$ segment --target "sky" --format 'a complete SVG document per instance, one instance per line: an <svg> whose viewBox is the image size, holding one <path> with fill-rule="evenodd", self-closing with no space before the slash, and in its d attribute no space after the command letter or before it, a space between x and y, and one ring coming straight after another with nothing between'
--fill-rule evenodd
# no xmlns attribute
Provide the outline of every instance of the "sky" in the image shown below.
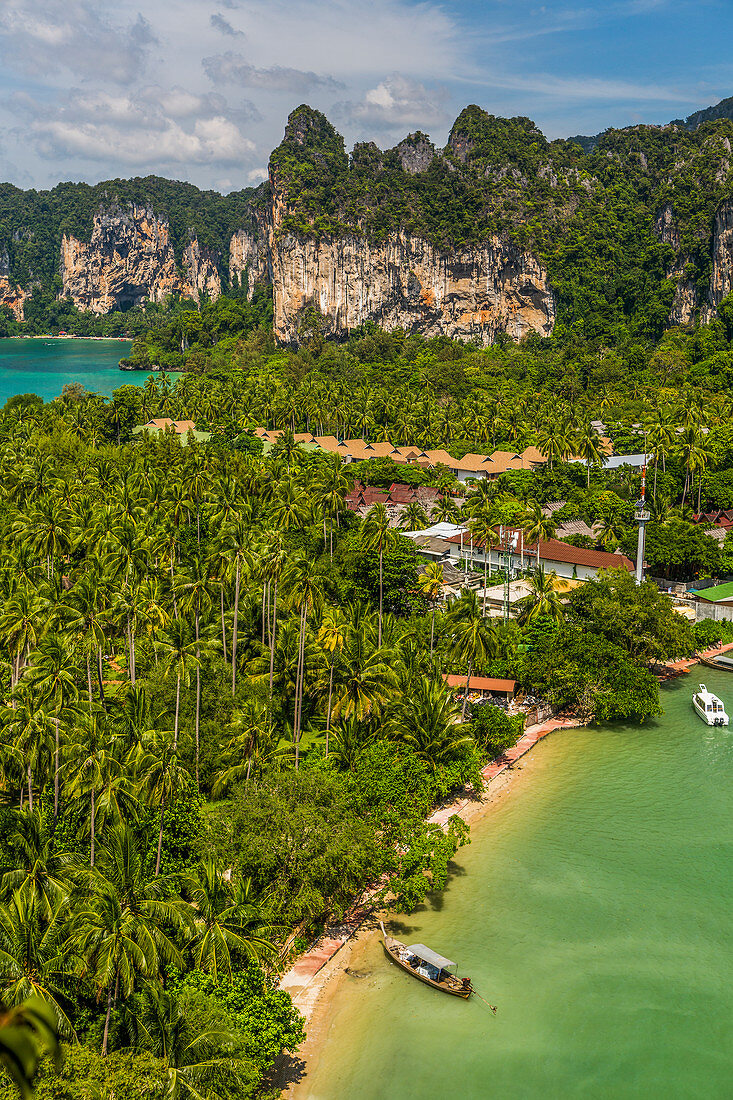
<svg viewBox="0 0 733 1100"><path fill-rule="evenodd" d="M429 133L437 145L444 145L452 123L465 104L476 103L494 115L529 115L549 138L596 133L610 126L668 122L733 95L733 0L556 0L545 5L505 0L139 0L0 0L0 179L24 187L47 188L62 180L90 181L155 173L225 192L255 185L265 178L269 153L280 142L289 112L303 101L323 111L352 148L355 141L372 140L386 149L417 128Z"/></svg>

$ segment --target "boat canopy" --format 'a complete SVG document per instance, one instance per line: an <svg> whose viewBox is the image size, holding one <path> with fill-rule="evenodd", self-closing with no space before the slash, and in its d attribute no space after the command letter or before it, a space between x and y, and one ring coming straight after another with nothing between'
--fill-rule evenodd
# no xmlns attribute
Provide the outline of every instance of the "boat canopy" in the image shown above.
<svg viewBox="0 0 733 1100"><path fill-rule="evenodd" d="M440 970L455 966L455 963L433 951L423 944L415 944L407 947L408 951L422 960L434 966Z"/></svg>

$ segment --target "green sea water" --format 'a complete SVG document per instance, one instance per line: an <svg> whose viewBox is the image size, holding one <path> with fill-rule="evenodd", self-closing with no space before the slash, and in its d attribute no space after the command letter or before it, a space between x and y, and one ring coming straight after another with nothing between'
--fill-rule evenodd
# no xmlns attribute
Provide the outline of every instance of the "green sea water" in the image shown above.
<svg viewBox="0 0 733 1100"><path fill-rule="evenodd" d="M37 338L33 339L0 339L0 406L8 397L21 393L35 393L46 400L51 400L59 396L65 383L80 382L90 391L109 397L116 388L126 384L143 385L147 376L144 372L123 372L119 370L119 359L129 354L131 342L116 340L67 339Z"/></svg>
<svg viewBox="0 0 733 1100"><path fill-rule="evenodd" d="M477 998L465 1003L424 987L388 963L375 936L338 987L326 1044L297 1093L318 1100L422 1100L503 1098L644 1098L733 1098L733 732L707 728L691 709L690 696L701 678L733 707L733 675L700 669L661 690L665 716L647 727L590 728L554 734L536 748L510 790L474 829L472 845L460 851L450 887L430 907L395 922L393 932L408 942L424 942L458 962L458 973L471 975L475 986L499 1010L495 1018Z"/></svg>

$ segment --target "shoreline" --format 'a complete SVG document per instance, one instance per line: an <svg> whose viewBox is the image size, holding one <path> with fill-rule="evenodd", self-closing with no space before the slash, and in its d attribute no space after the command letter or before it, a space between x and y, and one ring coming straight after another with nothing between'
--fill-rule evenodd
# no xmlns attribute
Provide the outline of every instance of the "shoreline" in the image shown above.
<svg viewBox="0 0 733 1100"><path fill-rule="evenodd" d="M308 1064L313 1063L326 1040L333 1016L335 995L348 968L379 931L379 912L368 910L368 895L358 901L353 927L346 923L320 937L309 951L300 956L279 982L279 987L290 993L294 1006L301 1012L307 1025L306 1040L297 1053L285 1060L276 1082L288 1100L307 1100L308 1093L304 1091ZM450 818L457 815L470 826L485 818L511 790L517 777L514 766L542 740L555 731L583 727L584 723L575 718L552 718L528 728L516 744L501 757L491 761L482 770L484 789L477 797L463 790L447 804L436 808L427 820L445 829Z"/></svg>
<svg viewBox="0 0 733 1100"><path fill-rule="evenodd" d="M286 1100L308 1100L308 1066L316 1061L327 1039L335 1014L335 999L349 967L360 960L373 937L379 933L378 912L363 912L352 929L344 926L340 937L328 938L328 932L283 975L278 987L289 990L294 1004L304 1017L307 1026L306 1039L299 1051L285 1060L276 1082ZM517 776L512 767L541 740L556 730L582 727L584 723L577 719L550 719L527 729L524 735L503 757L489 762L482 771L485 783L483 792L476 798L463 791L448 804L437 808L427 820L445 828L451 816L456 814L471 826L487 817L490 811L501 803L512 790ZM693 657L666 664L664 673L658 677L661 683L686 674L703 659L733 650L733 642L703 652ZM358 904L368 905L369 895Z"/></svg>

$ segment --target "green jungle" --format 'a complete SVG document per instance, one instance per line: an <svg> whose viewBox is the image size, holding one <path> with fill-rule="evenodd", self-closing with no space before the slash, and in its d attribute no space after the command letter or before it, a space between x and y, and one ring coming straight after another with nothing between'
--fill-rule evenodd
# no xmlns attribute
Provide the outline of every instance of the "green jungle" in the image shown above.
<svg viewBox="0 0 733 1100"><path fill-rule="evenodd" d="M733 544L711 538L694 515L733 507L733 300L725 299L710 322L667 328L675 281L665 276L671 252L649 232L652 212L668 199L684 214L690 278L708 278L711 216L729 185L712 181L731 122L709 122L670 141L649 127L604 135L594 153L569 142L547 143L526 120L485 120L469 107L454 126L451 151L436 158L423 178L406 174L393 157L365 146L349 162L323 117L303 107L294 117L311 134L305 148L287 137L273 156L273 172L288 178L293 232L382 234L396 221L454 247L471 241L476 225L526 238L547 257L561 307L555 335L487 347L366 326L339 343L328 341L317 309L303 312L299 349L279 349L273 340L271 289L260 285L249 300L238 286L198 309L179 300L94 319L55 299L51 273L21 325L6 313L4 335L97 325L136 337L126 366L155 371L142 388L122 385L108 401L71 384L55 402L18 394L0 410L0 645L2 682L0 952L2 1099L33 1075L39 1098L276 1096L278 1063L304 1040L303 1023L277 975L368 888L380 904L408 912L446 884L450 859L469 832L455 817L447 832L425 822L432 808L467 785L481 786L480 767L517 740L522 724L498 707L460 704L442 683L444 673L511 677L556 708L569 708L584 719L645 721L659 713L658 665L730 637L728 623L685 621L653 581L637 587L627 569L608 570L561 598L553 577L526 561L530 591L514 620L489 619L473 590L443 602L443 566L422 562L404 533L437 520L464 520L477 541L491 543L500 524L523 528L530 540L551 537L565 519L583 519L599 532L573 541L635 556L639 470L604 470L600 420L618 453L648 453L648 573L666 582L733 575ZM460 487L449 470L376 459L352 465L295 443L299 431L446 449L453 455L537 445L549 459L546 466ZM360 517L344 504L356 478L375 487L400 482L441 490L433 506L408 505L395 528L383 504ZM209 439L133 431L157 416L191 420ZM3 218L21 202L32 219L52 200L5 188ZM482 185L498 150L520 173ZM565 182L549 199L541 167L548 159ZM255 427L282 428L276 445L264 447ZM687 166L664 184L669 158L682 155ZM220 213L222 241L230 228L228 206ZM565 502L549 517L544 504Z"/></svg>

